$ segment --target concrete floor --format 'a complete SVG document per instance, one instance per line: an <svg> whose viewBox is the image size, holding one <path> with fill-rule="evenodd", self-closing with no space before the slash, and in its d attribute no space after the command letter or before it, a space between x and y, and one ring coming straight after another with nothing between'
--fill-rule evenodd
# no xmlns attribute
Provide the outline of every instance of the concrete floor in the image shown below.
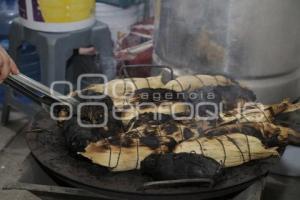
<svg viewBox="0 0 300 200"><path fill-rule="evenodd" d="M23 163L24 161L30 153L29 149L27 148L26 143L23 136L18 135L25 127L29 120L25 115L19 113L13 112L11 116L11 119L7 127L0 126L0 188L4 188L7 184L15 182L22 176L23 170ZM12 199L20 200L35 200L40 199L29 192L25 191L13 190L0 190L0 200L14 200Z"/></svg>
<svg viewBox="0 0 300 200"><path fill-rule="evenodd" d="M300 178L294 178L282 176L272 175L268 177L268 180L263 194L263 199L266 200L299 200L300 198Z"/></svg>
<svg viewBox="0 0 300 200"><path fill-rule="evenodd" d="M6 127L0 126L0 188L5 188L8 184L13 184L21 180L30 180L34 183L42 184L37 181L41 180L41 172L37 177L36 173L31 173L37 171L37 167L28 164L28 160L32 159L24 137L24 130L31 119L20 113L13 112L9 123ZM300 199L300 178L294 178L272 175L268 177L263 197L263 199L270 200L296 200ZM18 190L4 190L0 189L0 200L35 200L41 199L28 191ZM1 115L1 108L0 113Z"/></svg>

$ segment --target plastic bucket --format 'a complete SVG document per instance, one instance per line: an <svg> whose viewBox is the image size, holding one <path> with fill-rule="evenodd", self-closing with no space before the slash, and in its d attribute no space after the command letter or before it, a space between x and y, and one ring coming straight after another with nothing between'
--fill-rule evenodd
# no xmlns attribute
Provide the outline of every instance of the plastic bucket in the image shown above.
<svg viewBox="0 0 300 200"><path fill-rule="evenodd" d="M95 0L32 0L19 0L19 9L21 20L24 26L31 29L48 32L66 32L78 30L86 28L92 26L95 22Z"/></svg>

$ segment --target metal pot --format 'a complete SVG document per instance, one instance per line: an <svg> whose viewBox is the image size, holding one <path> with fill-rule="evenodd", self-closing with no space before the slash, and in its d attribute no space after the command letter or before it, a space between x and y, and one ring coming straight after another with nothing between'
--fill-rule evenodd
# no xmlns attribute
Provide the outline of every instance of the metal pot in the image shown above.
<svg viewBox="0 0 300 200"><path fill-rule="evenodd" d="M266 103L275 102L287 97L295 97L299 95L298 81L300 76L300 25L298 21L300 18L300 1L294 0L222 0L187 0L183 1L179 0L165 0L161 1L160 14L156 24L155 43L155 61L160 64L165 64L173 66L178 74L197 73L220 73L229 75L242 80L245 80L249 87L256 91L260 100ZM266 94L272 90L272 94Z"/></svg>

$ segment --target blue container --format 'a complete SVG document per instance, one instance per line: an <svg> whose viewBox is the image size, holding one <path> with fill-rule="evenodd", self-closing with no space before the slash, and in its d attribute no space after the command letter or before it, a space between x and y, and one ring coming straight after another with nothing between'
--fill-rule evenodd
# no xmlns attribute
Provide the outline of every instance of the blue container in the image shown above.
<svg viewBox="0 0 300 200"><path fill-rule="evenodd" d="M16 62L19 68L20 72L29 77L37 81L41 81L41 73L39 57L35 47L29 44L25 43L19 48L18 53L18 57ZM17 93L15 95L20 102L21 103L26 104L31 103L31 100L24 96ZM1 87L0 88L0 103L2 103L4 98L4 90L3 86Z"/></svg>
<svg viewBox="0 0 300 200"><path fill-rule="evenodd" d="M19 68L20 72L33 79L39 81L41 80L41 76L40 67L39 57L35 47L29 44L25 43L19 48L18 57L16 61ZM9 35L10 26L14 18L18 16L18 0L0 0L0 45L7 50L9 48L8 33ZM21 103L27 103L31 101L27 98L17 94L17 98L19 99ZM4 94L4 88L2 85L0 88L0 102L3 102Z"/></svg>
<svg viewBox="0 0 300 200"><path fill-rule="evenodd" d="M7 50L9 46L8 37L10 26L14 18L18 16L18 11L17 0L0 0L0 44L3 48ZM0 103L2 103L4 98L4 87L0 85Z"/></svg>
<svg viewBox="0 0 300 200"><path fill-rule="evenodd" d="M9 32L10 26L14 18L18 16L18 9L17 0L0 0L0 40L7 37L7 36Z"/></svg>

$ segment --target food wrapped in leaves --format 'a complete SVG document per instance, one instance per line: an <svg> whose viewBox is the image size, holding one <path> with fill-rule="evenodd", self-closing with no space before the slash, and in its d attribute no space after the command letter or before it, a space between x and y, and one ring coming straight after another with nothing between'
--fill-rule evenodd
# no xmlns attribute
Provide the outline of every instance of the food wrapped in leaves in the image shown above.
<svg viewBox="0 0 300 200"><path fill-rule="evenodd" d="M163 88L173 90L177 92L183 92L194 91L194 90L209 86L220 86L233 85L238 84L237 82L232 79L219 75L188 75L184 76L180 76L178 77L174 80L168 82Z"/></svg>
<svg viewBox="0 0 300 200"><path fill-rule="evenodd" d="M218 162L225 167L234 167L253 160L268 158L272 156L278 156L279 154L276 147L266 148L258 138L240 133L235 133L225 136L216 136L211 138L203 137L191 140L184 141L178 144L172 152L176 154L183 153L194 153L211 158ZM135 139L130 142L128 146L120 145L113 145L108 141L103 140L96 143L92 143L88 145L84 152L80 154L89 159L94 163L110 168L113 171L126 171L140 168L140 164L144 159L152 154L158 154L169 153L169 148L164 145L160 145L158 141L156 149L148 146L139 139ZM152 137L152 142L156 141Z"/></svg>
<svg viewBox="0 0 300 200"><path fill-rule="evenodd" d="M226 167L232 167L237 166L243 164L252 160L263 159L268 158L272 156L279 156L279 154L276 147L266 148L258 138L240 133L232 133L232 134L213 137L214 138L206 138L204 137L189 141L185 141L175 147L174 153L192 152L212 158L218 162Z"/></svg>
<svg viewBox="0 0 300 200"><path fill-rule="evenodd" d="M145 124L139 127L132 128L129 132L123 133L115 137L111 137L97 141L99 142L90 143L80 155L81 155L90 159L95 163L109 168L113 171L126 171L140 168L140 162L153 153L165 153L170 152L174 149L176 145L185 140L199 137L199 133L195 130L189 128L183 124L173 121L167 123L159 124L160 125Z"/></svg>
<svg viewBox="0 0 300 200"><path fill-rule="evenodd" d="M288 143L299 141L299 128L296 123L290 128L292 116L300 107L296 104L292 104L287 101L274 105L265 105L255 102L256 98L252 91L232 80L223 76L201 75L176 77L176 79L164 84L161 77L122 79L115 80L105 84L92 86L82 91L84 93L94 93L105 94L109 107L108 125L102 128L92 129L77 128L69 123L66 136L69 147L73 151L99 165L106 167L115 172L139 169L145 170L153 169L154 174L159 174L166 179L186 178L194 176L199 177L213 176L221 172L221 168L235 167L254 160L266 159L274 156L278 157ZM95 107L87 105L82 116L85 121L92 124L101 120L102 112ZM214 119L205 120L213 110L210 105L223 105L218 111ZM177 171L182 165L184 173L174 178L174 173L167 173L163 168L164 162L172 172ZM188 157L198 163L196 167L184 159ZM113 110L117 110L117 120L112 114ZM180 158L176 162L171 159ZM117 93L113 89L117 87ZM213 98L209 95L213 93ZM102 102L104 100L94 100ZM202 107L197 107L200 103Z"/></svg>

